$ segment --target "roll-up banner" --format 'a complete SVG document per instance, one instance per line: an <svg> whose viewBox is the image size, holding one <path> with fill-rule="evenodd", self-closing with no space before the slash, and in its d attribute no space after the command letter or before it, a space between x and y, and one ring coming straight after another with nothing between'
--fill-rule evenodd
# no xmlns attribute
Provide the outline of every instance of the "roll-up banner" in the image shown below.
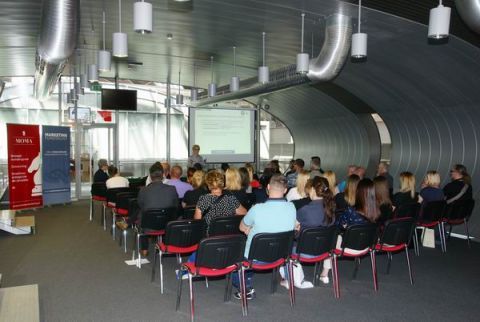
<svg viewBox="0 0 480 322"><path fill-rule="evenodd" d="M42 126L42 153L43 193L43 205L67 203L71 201L69 165L70 159L70 128L58 126Z"/></svg>
<svg viewBox="0 0 480 322"><path fill-rule="evenodd" d="M39 125L7 124L8 158L9 186L10 209L16 210L19 209L42 207L42 174L39 129Z"/></svg>

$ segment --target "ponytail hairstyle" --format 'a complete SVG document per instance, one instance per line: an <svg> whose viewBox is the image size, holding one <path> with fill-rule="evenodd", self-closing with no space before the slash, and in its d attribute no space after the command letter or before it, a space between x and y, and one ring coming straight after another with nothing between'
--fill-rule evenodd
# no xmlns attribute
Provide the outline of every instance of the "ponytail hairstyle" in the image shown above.
<svg viewBox="0 0 480 322"><path fill-rule="evenodd" d="M318 197L323 198L323 203L325 216L324 223L328 225L334 221L335 207L335 202L333 193L329 187L329 183L327 179L323 177L315 176L311 181L311 185L313 190Z"/></svg>

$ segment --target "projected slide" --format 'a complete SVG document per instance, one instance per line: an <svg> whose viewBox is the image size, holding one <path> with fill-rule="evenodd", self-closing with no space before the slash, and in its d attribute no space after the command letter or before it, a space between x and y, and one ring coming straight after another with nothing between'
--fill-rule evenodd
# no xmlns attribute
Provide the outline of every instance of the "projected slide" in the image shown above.
<svg viewBox="0 0 480 322"><path fill-rule="evenodd" d="M236 162L254 162L254 111L243 109L220 109L190 108L189 134L190 152L192 146L197 143L201 148L200 154L205 158L207 163Z"/></svg>

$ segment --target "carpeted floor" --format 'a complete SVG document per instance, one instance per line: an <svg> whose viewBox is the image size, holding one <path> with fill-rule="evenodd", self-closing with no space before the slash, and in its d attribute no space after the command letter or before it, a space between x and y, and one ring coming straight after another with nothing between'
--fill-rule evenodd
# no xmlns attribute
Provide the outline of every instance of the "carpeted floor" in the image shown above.
<svg viewBox="0 0 480 322"><path fill-rule="evenodd" d="M58 206L35 211L37 226L37 235L15 236L0 232L0 272L3 276L2 287L30 284L39 284L41 321L189 321L188 283L184 283L184 290L180 311L175 311L176 280L174 275L175 257L165 259L166 292L161 296L158 278L154 284L150 282L151 264L144 265L141 269L125 265L124 260L131 258L131 250L126 254L100 225L98 215L93 223L88 221L88 203L84 201L65 206ZM448 254L443 254L437 249L422 249L420 257L412 256L416 285L410 286L404 254L394 256L390 275L385 274L386 256L378 256L379 292L375 293L372 285L370 264L368 259L363 260L357 279L352 281L353 261L340 261L340 277L341 299L334 299L331 285L305 290L297 290L297 301L294 309L290 308L287 290L280 287L274 296L269 293L270 274L256 274L254 282L258 297L249 303L249 317L242 317L239 300L223 303L224 280L211 281L208 290L203 281L195 281L196 321L408 321L478 321L480 314L480 244L472 242L472 248L468 249L465 240L452 239L448 245ZM311 279L313 272L312 267L305 267L306 279Z"/></svg>

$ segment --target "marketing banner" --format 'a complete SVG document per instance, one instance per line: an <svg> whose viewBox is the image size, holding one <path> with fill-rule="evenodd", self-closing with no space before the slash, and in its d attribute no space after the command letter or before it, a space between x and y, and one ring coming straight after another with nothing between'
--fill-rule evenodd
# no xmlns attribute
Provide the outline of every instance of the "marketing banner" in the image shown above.
<svg viewBox="0 0 480 322"><path fill-rule="evenodd" d="M71 201L69 168L70 164L70 128L58 126L42 126L42 163L43 185L43 205L66 203Z"/></svg>
<svg viewBox="0 0 480 322"><path fill-rule="evenodd" d="M33 208L42 206L42 179L39 128L37 125L7 124L8 158L9 186L10 209L14 210L18 209Z"/></svg>

